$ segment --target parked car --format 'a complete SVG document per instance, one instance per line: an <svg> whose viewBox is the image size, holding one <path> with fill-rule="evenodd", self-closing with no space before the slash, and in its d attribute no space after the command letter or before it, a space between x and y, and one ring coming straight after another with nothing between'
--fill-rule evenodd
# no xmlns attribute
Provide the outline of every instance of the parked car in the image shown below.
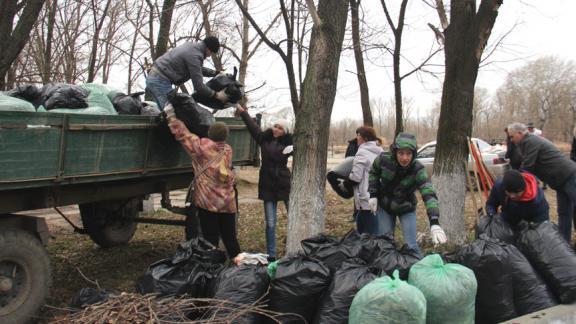
<svg viewBox="0 0 576 324"><path fill-rule="evenodd" d="M505 159L506 147L499 145L491 145L483 140L476 138L472 138L472 142L478 147L482 155L483 160L488 170L495 178L502 176L504 172L510 168L508 161ZM436 147L436 141L432 141L423 145L423 146L419 148L416 159L424 165L429 176L431 176L432 172ZM473 172L473 160L470 154L468 160L470 165L468 165L470 172Z"/></svg>

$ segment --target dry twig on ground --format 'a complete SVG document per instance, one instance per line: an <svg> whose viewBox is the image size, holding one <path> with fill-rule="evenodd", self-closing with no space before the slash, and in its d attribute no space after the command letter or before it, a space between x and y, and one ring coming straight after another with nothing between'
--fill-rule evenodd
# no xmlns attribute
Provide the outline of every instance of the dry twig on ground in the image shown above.
<svg viewBox="0 0 576 324"><path fill-rule="evenodd" d="M175 297L159 298L155 295L142 295L126 293L112 297L104 302L88 306L84 309L80 310L65 309L67 314L55 318L51 323L105 324L122 323L148 324L153 323L230 323L243 316L259 316L268 318L278 323L281 315L284 319L287 314L282 314L266 310L264 304L243 304L222 300L203 298L191 298ZM289 316L299 317L296 313Z"/></svg>

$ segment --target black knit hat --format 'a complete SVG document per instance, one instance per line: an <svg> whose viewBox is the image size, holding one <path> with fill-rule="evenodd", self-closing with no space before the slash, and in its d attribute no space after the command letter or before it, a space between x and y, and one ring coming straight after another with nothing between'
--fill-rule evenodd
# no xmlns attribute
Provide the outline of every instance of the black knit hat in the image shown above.
<svg viewBox="0 0 576 324"><path fill-rule="evenodd" d="M208 138L216 142L223 142L227 139L229 132L228 126L225 123L221 122L217 122L213 124L209 127L208 134Z"/></svg>
<svg viewBox="0 0 576 324"><path fill-rule="evenodd" d="M219 51L220 47L220 43L217 37L211 36L207 36L203 41L206 46L212 53L216 53Z"/></svg>
<svg viewBox="0 0 576 324"><path fill-rule="evenodd" d="M503 177L503 183L505 191L512 193L522 192L526 189L526 185L525 180L521 173L516 170L510 170L506 171Z"/></svg>

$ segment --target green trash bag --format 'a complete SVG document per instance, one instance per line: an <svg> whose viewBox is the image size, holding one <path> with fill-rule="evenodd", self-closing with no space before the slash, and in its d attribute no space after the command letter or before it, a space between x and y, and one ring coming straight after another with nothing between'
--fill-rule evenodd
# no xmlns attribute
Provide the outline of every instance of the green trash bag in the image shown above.
<svg viewBox="0 0 576 324"><path fill-rule="evenodd" d="M82 88L90 90L90 93L86 99L89 107L95 106L107 110L109 115L117 115L117 112L112 103L109 95L116 94L114 92L103 85L93 84L88 83L81 86Z"/></svg>
<svg viewBox="0 0 576 324"><path fill-rule="evenodd" d="M378 324L382 323L403 324L422 324L426 323L426 300L423 294L415 287L400 279L398 270L394 270L392 278L385 276L374 280L365 286L357 293L352 302L349 314L349 324Z"/></svg>
<svg viewBox="0 0 576 324"><path fill-rule="evenodd" d="M35 112L36 110L33 104L29 102L22 99L17 98L0 94L0 111L22 111Z"/></svg>
<svg viewBox="0 0 576 324"><path fill-rule="evenodd" d="M408 283L418 288L424 294L427 304L427 323L460 324L474 323L475 319L475 303L477 288L477 283L476 278L472 270L460 264L450 263L445 264L439 254L433 254L426 257L412 266L409 273Z"/></svg>

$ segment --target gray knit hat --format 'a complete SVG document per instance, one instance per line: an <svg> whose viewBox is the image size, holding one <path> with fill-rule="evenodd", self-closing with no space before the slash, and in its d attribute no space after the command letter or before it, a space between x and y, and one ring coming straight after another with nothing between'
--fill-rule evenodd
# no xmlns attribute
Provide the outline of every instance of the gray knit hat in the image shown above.
<svg viewBox="0 0 576 324"><path fill-rule="evenodd" d="M223 122L217 122L213 124L209 127L208 134L208 138L216 142L225 142L229 134L229 129L227 125Z"/></svg>

